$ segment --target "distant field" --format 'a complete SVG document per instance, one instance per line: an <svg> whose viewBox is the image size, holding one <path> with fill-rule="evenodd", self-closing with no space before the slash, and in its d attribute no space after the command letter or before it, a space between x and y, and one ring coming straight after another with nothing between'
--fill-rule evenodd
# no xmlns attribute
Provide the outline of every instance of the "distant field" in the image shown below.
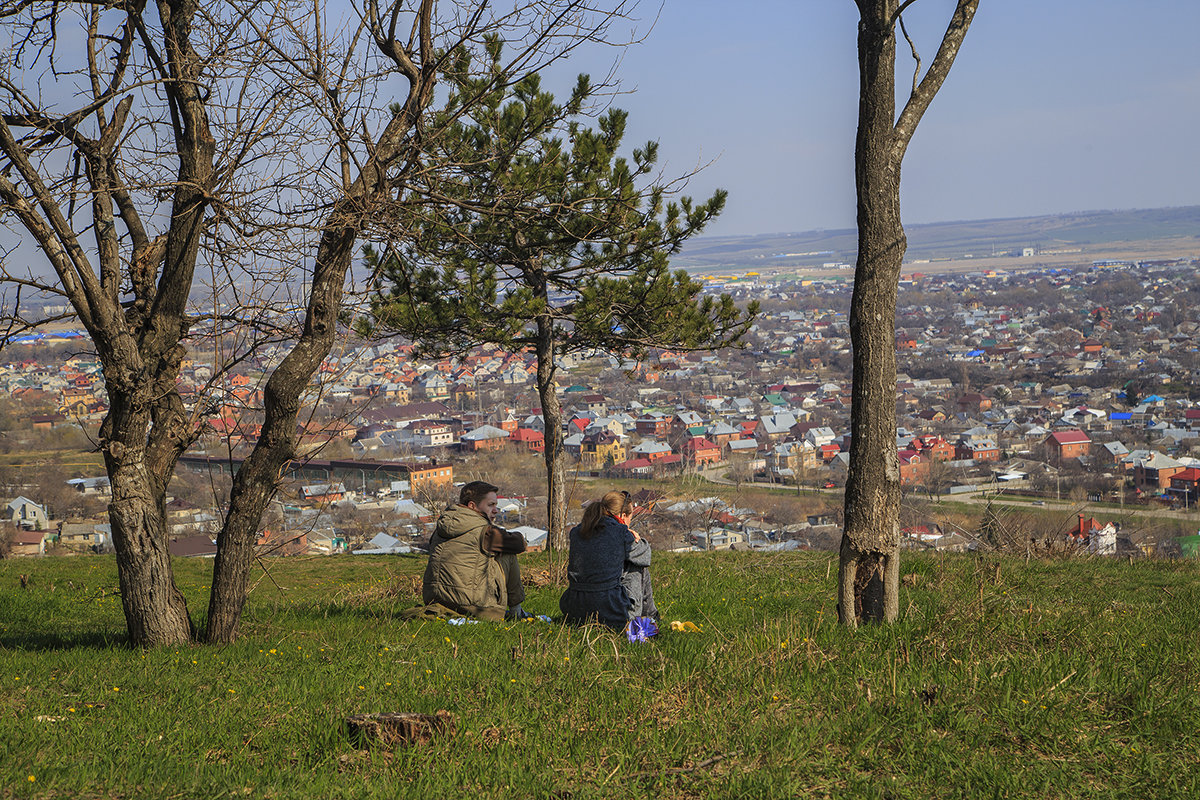
<svg viewBox="0 0 1200 800"><path fill-rule="evenodd" d="M849 633L835 624L836 566L829 554L716 554L655 557L656 592L666 618L695 622L701 633L669 633L637 646L607 631L540 623L452 626L444 622L399 622L396 613L412 604L423 558L355 557L267 560L245 615L241 642L225 648L126 650L112 558L0 560L0 798L446 797L537 798L872 798L1180 798L1200 796L1200 589L1195 562L1031 561L955 556L906 557L899 624ZM361 748L344 733L343 719L358 712L444 710L457 715L457 734L418 748ZM210 563L180 561L177 579L194 613L204 608ZM529 610L555 615L559 588L530 588ZM546 566L540 554L524 561L530 576Z"/></svg>
<svg viewBox="0 0 1200 800"><path fill-rule="evenodd" d="M1124 211L1104 211L1010 219L950 222L906 226L909 261L951 259L913 266L923 273L983 269L1020 269L1087 264L1099 259L1141 259L1190 258L1200 255L1200 206ZM840 274L836 271L817 269L831 262L853 263L857 247L855 229L746 236L700 237L689 242L674 263L695 271L757 271L764 275L799 270L807 274ZM1032 258L1013 257L991 258L996 251L1017 251L1032 246L1040 252ZM1076 253L1054 253L1063 250L1080 250Z"/></svg>

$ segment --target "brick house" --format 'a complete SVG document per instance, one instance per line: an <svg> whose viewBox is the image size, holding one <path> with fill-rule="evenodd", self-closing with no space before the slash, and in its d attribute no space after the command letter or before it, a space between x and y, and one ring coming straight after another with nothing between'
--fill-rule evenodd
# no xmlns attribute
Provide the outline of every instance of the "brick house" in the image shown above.
<svg viewBox="0 0 1200 800"><path fill-rule="evenodd" d="M910 449L898 451L901 484L910 486L921 483L929 473L930 463L920 452Z"/></svg>
<svg viewBox="0 0 1200 800"><path fill-rule="evenodd" d="M703 437L695 437L685 442L682 447L682 454L686 462L697 467L718 462L721 457L721 450L719 446Z"/></svg>
<svg viewBox="0 0 1200 800"><path fill-rule="evenodd" d="M540 453L544 452L544 433L530 428L517 428L512 434L509 441L514 445L532 452Z"/></svg>
<svg viewBox="0 0 1200 800"><path fill-rule="evenodd" d="M1041 445L1046 458L1055 463L1061 463L1067 460L1088 455L1090 451L1091 441L1085 432L1076 430L1055 432L1050 434L1043 440Z"/></svg>

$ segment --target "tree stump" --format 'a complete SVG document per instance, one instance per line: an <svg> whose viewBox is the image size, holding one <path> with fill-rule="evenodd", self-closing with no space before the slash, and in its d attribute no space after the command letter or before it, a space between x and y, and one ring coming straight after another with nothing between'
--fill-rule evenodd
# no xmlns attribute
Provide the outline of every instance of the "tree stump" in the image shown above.
<svg viewBox="0 0 1200 800"><path fill-rule="evenodd" d="M346 719L347 731L350 737L365 746L375 742L390 747L398 745L425 744L438 735L453 735L456 727L456 716L449 711L440 710L433 714L427 714L407 712L389 712L355 715Z"/></svg>

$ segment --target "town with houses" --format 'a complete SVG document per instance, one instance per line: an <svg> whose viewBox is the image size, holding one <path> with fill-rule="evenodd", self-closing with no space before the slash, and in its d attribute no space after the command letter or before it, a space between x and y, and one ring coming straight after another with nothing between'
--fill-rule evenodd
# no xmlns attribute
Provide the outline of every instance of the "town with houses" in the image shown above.
<svg viewBox="0 0 1200 800"><path fill-rule="evenodd" d="M1200 499L1200 290L1193 261L1101 262L1070 268L903 275L897 314L897 453L906 497L903 547L946 550L1029 546L1071 548L1082 554L1136 558L1196 554L1196 521L1187 515ZM637 491L658 547L685 550L836 548L850 443L849 277L748 274L705 277L706 290L760 302L762 312L740 348L714 352L657 352L637 362L599 353L558 363L559 395L566 414L565 445L572 481L581 481L571 511L601 483ZM545 544L544 421L539 412L533 354L479 348L458 359L419 360L408 343L387 341L345 345L322 365L312 407L300 430L301 453L260 533L260 552L267 555L401 553L420 550L438 513L462 481L486 477L502 485L504 522L524 532L532 548ZM175 556L211 557L222 516L221 487L258 436L264 377L285 351L266 347L226 372L214 367L213 344L199 335L184 366L179 389L188 403L207 403L212 412L196 445L181 459L170 511ZM84 337L67 332L34 334L10 343L0 356L7 453L74 441L85 454L107 407L101 370ZM92 465L63 463L42 475L36 465L3 473L10 522L3 547L11 557L106 552L112 547L104 508L108 484L93 445ZM989 499L1012 497L1028 510L997 538ZM957 498L974 501L975 517L944 514L938 509ZM1170 523L1130 516L1138 511L1171 513Z"/></svg>

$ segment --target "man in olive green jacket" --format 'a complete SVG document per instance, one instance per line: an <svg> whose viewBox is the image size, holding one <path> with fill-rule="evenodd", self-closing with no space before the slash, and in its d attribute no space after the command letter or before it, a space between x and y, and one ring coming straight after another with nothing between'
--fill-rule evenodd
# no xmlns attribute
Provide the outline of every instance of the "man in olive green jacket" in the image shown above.
<svg viewBox="0 0 1200 800"><path fill-rule="evenodd" d="M525 597L517 555L492 555L485 546L484 535L498 512L497 487L482 481L473 481L462 486L458 504L447 509L439 518L429 545L430 558L424 575L422 596L424 604L438 603L464 615L486 620L521 619L530 616L520 607Z"/></svg>

